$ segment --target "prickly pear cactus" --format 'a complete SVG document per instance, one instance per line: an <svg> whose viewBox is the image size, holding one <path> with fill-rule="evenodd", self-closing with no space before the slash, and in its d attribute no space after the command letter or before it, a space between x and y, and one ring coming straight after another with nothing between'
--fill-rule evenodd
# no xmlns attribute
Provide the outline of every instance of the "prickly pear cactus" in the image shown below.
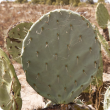
<svg viewBox="0 0 110 110"><path fill-rule="evenodd" d="M9 60L7 56L3 51L3 50L0 49L0 107L4 110L21 110L22 102L20 95L21 86L17 77L13 66Z"/></svg>
<svg viewBox="0 0 110 110"><path fill-rule="evenodd" d="M27 81L39 94L46 98L50 99L52 102L62 104L66 104L73 101L81 92L87 88L93 78L96 74L99 66L101 53L100 52L101 49L100 44L97 39L97 35L94 31L89 21L87 20L82 16L72 11L63 9L59 10L57 9L53 11L48 13L41 17L38 21L33 24L23 42L22 54L22 58L23 68L25 72Z"/></svg>
<svg viewBox="0 0 110 110"><path fill-rule="evenodd" d="M6 40L6 45L9 53L12 58L13 59L19 63L21 63L21 57L20 59L22 44L22 42L28 31L32 24L31 22L20 22L10 28L7 35Z"/></svg>
<svg viewBox="0 0 110 110"><path fill-rule="evenodd" d="M107 27L108 20L110 19L109 14L106 8L103 3L98 3L96 10L96 17L98 24L102 29L106 29Z"/></svg>
<svg viewBox="0 0 110 110"><path fill-rule="evenodd" d="M104 110L110 110L110 86L109 86L105 93L104 98Z"/></svg>

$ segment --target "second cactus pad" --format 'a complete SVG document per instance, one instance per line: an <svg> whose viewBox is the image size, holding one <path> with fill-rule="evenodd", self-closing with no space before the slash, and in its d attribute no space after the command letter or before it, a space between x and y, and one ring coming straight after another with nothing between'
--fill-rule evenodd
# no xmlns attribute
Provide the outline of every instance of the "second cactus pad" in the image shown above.
<svg viewBox="0 0 110 110"><path fill-rule="evenodd" d="M100 56L101 54L100 52L101 48L99 43L97 39L97 35L93 29L89 21L87 20L82 16L72 11L63 9L59 10L57 9L53 11L46 14L33 24L23 42L22 54L22 58L23 68L26 74L26 77L27 81L33 88L35 90L41 95L46 98L50 99L53 102L61 104L62 103L66 104L73 101L73 99L79 95L85 88L87 88L90 83L97 72L100 60Z"/></svg>
<svg viewBox="0 0 110 110"><path fill-rule="evenodd" d="M0 107L4 110L21 110L22 105L22 101L20 93L21 87L21 86L18 79L13 66L9 60L7 56L3 51L3 50L0 49Z"/></svg>
<svg viewBox="0 0 110 110"><path fill-rule="evenodd" d="M98 24L102 29L106 29L107 27L108 20L110 19L109 14L106 8L103 3L98 3L96 10L96 17Z"/></svg>
<svg viewBox="0 0 110 110"><path fill-rule="evenodd" d="M22 42L26 35L28 31L32 24L31 22L20 22L18 23L9 29L6 40L6 43L8 51L12 58L19 63L21 63L21 57L20 59L22 44Z"/></svg>

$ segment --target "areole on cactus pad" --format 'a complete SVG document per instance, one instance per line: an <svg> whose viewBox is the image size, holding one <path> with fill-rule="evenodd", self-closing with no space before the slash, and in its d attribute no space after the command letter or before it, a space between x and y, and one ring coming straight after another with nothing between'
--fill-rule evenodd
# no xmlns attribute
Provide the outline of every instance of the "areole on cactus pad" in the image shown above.
<svg viewBox="0 0 110 110"><path fill-rule="evenodd" d="M97 35L93 29L89 21L75 12L69 10L61 9L57 9L55 10L50 12L41 17L40 19L33 24L23 42L22 55L22 60L23 68L25 72L27 81L33 88L35 90L41 95L46 98L47 98L56 103L63 104L61 103L66 104L73 101L83 90L87 88L90 83L97 72L99 67L100 58L101 52L100 54L101 47L99 42L97 39Z"/></svg>

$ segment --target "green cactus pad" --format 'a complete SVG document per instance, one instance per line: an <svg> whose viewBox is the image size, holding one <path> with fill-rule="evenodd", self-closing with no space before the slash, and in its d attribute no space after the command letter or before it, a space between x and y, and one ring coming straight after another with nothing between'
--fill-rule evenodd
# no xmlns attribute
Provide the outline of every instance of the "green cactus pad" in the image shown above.
<svg viewBox="0 0 110 110"><path fill-rule="evenodd" d="M21 63L21 59L20 55L21 55L22 42L26 35L28 31L32 24L31 22L20 22L10 28L7 35L6 40L6 45L9 53L12 58L13 59L19 63Z"/></svg>
<svg viewBox="0 0 110 110"><path fill-rule="evenodd" d="M20 94L21 86L17 77L13 66L9 60L7 56L3 51L3 50L0 49L0 107L4 110L21 110L22 102L22 98L21 100Z"/></svg>
<svg viewBox="0 0 110 110"><path fill-rule="evenodd" d="M101 55L100 51L101 49L99 41L97 39L97 35L93 29L89 21L87 20L82 16L74 12L69 10L61 9L59 10L57 9L53 11L48 13L41 17L38 21L33 24L23 42L22 54L22 58L23 68L26 74L26 78L28 83L41 95L46 98L50 99L53 102L61 104L62 103L66 104L73 101L82 91L86 89L97 72L100 60L100 55Z"/></svg>
<svg viewBox="0 0 110 110"><path fill-rule="evenodd" d="M106 29L107 27L108 20L110 19L109 14L106 8L103 3L98 3L97 7L96 8L96 17L98 24L102 29Z"/></svg>
<svg viewBox="0 0 110 110"><path fill-rule="evenodd" d="M109 86L105 93L104 98L104 110L110 110L110 86Z"/></svg>

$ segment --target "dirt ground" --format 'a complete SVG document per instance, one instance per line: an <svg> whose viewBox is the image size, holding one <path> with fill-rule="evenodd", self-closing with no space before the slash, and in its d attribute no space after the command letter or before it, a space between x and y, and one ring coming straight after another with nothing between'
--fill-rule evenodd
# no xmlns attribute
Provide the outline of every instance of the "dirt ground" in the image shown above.
<svg viewBox="0 0 110 110"><path fill-rule="evenodd" d="M64 6L52 6L36 4L22 4L8 3L2 2L0 5L0 47L7 53L8 53L5 47L5 43L4 40L7 34L8 29L15 24L20 21L29 21L34 22L38 20L42 15L52 10L57 9L62 9L62 8L66 9L70 9L77 12L82 15L86 17L91 23L97 25L98 27L95 17L95 11L96 5L88 5L80 7ZM43 103L43 98L39 95L30 87L26 81L25 75L20 64L14 62L13 64L15 68L18 78L21 84L21 96L23 101L22 110L37 110L37 108L42 106L43 108L45 105L44 101ZM104 51L102 49L103 57L103 62L104 66L103 75L103 80L105 84L109 85L110 79L110 59L108 58L107 57ZM107 4L106 6L110 13L110 4ZM99 27L100 31L101 33L102 31Z"/></svg>

